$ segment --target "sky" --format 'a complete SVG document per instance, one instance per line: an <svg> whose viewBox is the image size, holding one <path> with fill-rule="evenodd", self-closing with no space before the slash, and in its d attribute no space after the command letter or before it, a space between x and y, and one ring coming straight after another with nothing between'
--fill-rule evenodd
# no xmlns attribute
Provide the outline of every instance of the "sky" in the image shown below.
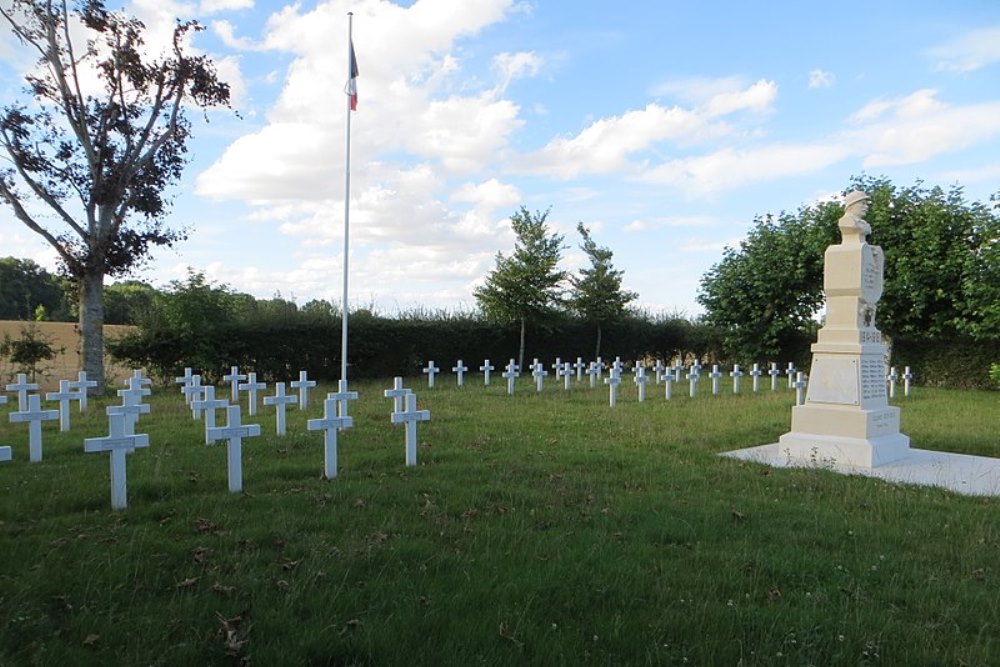
<svg viewBox="0 0 1000 667"><path fill-rule="evenodd" d="M389 315L413 309L467 311L475 307L474 289L515 242L508 218L521 207L549 213L551 231L565 235L564 269L575 272L586 265L575 225L583 221L598 244L610 248L638 305L655 313L698 316L698 284L729 246L738 246L757 218L840 196L854 175L885 176L898 185L963 185L968 199L984 201L1000 190L1000 3L994 0L841 2L502 0L335 0L288 3L247 0L137 0L123 6L150 28L150 49L163 42L176 18L195 18L206 26L190 46L213 59L233 92L233 109L194 114L189 166L172 190L171 226L190 229L189 238L172 249L156 250L149 265L132 276L162 287L197 270L213 281L259 297L340 302L343 286L347 127L348 11L359 70L357 111L350 112L349 304ZM0 206L0 256L26 257L54 271L55 252ZM0 38L0 101L22 99L21 81L32 61L9 34Z"/></svg>

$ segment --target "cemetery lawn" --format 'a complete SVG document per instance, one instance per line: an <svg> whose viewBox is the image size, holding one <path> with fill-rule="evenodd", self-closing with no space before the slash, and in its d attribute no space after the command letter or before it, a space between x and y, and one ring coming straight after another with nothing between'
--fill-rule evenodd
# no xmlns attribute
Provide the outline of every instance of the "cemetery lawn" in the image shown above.
<svg viewBox="0 0 1000 667"><path fill-rule="evenodd" d="M457 390L452 376L441 376L431 391L422 377L406 381L433 419L418 426L419 466L404 467L403 428L389 425L390 401L381 394L392 382L358 383L361 399L350 406L356 426L340 436L340 476L324 481L322 433L306 431L305 419L321 416L324 386L313 391L309 413L289 409L287 437L275 437L273 407L243 421L261 424L263 437L244 439L244 494L227 493L225 443L208 447L175 387L157 389L137 431L150 434L150 446L127 456L128 509L111 512L107 454L84 454L82 438L107 435L104 401L97 401L62 435L53 421L44 425L44 462L28 463L26 426L7 424L10 405L0 407L0 444L14 445L14 461L0 465L0 660L2 665L703 665L998 665L1000 656L1000 501L839 475L820 469L776 470L717 456L724 451L776 441L788 428L794 392L752 394L711 396L704 385L692 401L682 381L669 403L651 382L646 403L637 403L632 382L623 382L616 409L609 409L607 388L564 390L550 381L540 396L526 377L510 398L502 381L484 389L479 375ZM902 405L902 428L915 447L1000 457L998 393L918 389Z"/></svg>

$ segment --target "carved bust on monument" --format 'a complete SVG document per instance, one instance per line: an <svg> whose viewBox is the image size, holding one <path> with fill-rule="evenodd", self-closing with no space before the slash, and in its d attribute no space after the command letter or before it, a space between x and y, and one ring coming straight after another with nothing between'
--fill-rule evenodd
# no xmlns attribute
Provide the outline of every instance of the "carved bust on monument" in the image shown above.
<svg viewBox="0 0 1000 667"><path fill-rule="evenodd" d="M868 195L861 191L853 191L844 198L845 211L838 223L842 236L841 244L830 246L825 253L824 288L827 299L826 319L812 348L813 356L805 405L793 407L791 431L780 437L779 448L794 460L831 460L844 464L871 467L906 457L909 452L909 438L899 433L899 408L888 406L885 377L885 347L875 323L877 303L882 294L884 258L881 248L867 244L870 225L862 217L867 211Z"/></svg>

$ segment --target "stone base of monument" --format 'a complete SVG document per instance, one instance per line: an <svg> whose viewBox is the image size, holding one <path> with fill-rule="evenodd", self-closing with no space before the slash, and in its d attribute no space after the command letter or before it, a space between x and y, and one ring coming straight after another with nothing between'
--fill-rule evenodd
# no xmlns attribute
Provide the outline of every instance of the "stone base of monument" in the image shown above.
<svg viewBox="0 0 1000 667"><path fill-rule="evenodd" d="M887 407L869 410L845 406L807 404L792 408L791 431L779 437L779 448L790 458L797 461L810 462L817 459L854 466L874 467L904 458L910 454L909 438L899 432L899 408Z"/></svg>
<svg viewBox="0 0 1000 667"><path fill-rule="evenodd" d="M763 464L778 468L806 467L823 469L842 474L872 477L891 482L938 487L963 494L981 496L1000 496L1000 459L928 450L909 449L906 456L878 466L860 466L834 462L817 457L803 460L791 458L780 442L723 453L724 457Z"/></svg>

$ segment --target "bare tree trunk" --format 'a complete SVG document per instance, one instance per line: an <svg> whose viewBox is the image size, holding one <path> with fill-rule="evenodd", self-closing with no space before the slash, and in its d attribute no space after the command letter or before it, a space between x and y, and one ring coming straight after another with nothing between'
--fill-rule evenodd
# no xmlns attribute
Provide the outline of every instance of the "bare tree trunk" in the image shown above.
<svg viewBox="0 0 1000 667"><path fill-rule="evenodd" d="M601 344L602 340L602 329L599 323L597 326L597 335L594 358L595 360L600 357Z"/></svg>
<svg viewBox="0 0 1000 667"><path fill-rule="evenodd" d="M97 382L97 386L88 389L88 394L93 396L102 395L105 389L103 331L104 315L103 290L104 274L102 270L83 275L79 279L79 326L81 338L81 358L82 368L87 374L88 379Z"/></svg>
<svg viewBox="0 0 1000 667"><path fill-rule="evenodd" d="M525 330L526 326L525 319L521 317L520 328L520 343L519 350L518 365L522 372L524 372L524 364L523 366L525 349Z"/></svg>

